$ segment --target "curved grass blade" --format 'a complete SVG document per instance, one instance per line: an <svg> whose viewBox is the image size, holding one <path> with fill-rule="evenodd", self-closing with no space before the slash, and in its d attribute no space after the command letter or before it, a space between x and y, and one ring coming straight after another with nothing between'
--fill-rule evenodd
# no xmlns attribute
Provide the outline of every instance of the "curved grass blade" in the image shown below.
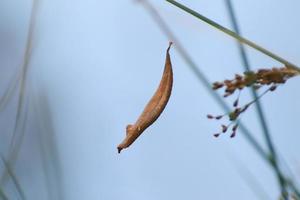
<svg viewBox="0 0 300 200"><path fill-rule="evenodd" d="M300 68L296 65L279 56L274 53L255 43L243 37L242 37L236 33L225 27L202 15L191 9L181 4L174 0L165 0L168 2L183 10L188 13L205 22L219 30L230 36L234 38L240 42L249 46L272 58L285 65L286 67L291 68L299 72L300 74Z"/></svg>
<svg viewBox="0 0 300 200"><path fill-rule="evenodd" d="M26 200L25 194L23 189L22 188L20 183L14 173L11 167L8 162L7 162L3 156L4 155L1 155L1 159L5 167L5 169L11 178L13 183L14 183L15 186L17 191L18 191L19 195L22 200Z"/></svg>

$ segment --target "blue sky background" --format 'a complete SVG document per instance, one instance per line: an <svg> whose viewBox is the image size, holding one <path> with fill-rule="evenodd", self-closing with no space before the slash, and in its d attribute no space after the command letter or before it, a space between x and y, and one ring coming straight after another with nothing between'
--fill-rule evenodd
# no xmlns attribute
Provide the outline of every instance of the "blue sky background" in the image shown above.
<svg viewBox="0 0 300 200"><path fill-rule="evenodd" d="M122 199L126 200L237 199L250 200L259 199L258 190L252 191L254 186L264 190L271 200L278 198L279 192L273 171L256 153L240 132L234 140L227 135L216 139L211 135L219 129L219 123L207 120L206 113L218 114L223 112L173 47L171 51L174 74L174 84L172 96L164 112L157 122L152 126L128 149L118 155L115 147L124 139L126 125L134 122L155 90L161 77L168 40L160 31L145 9L136 1L58 0L40 0L31 59L26 97L30 114L19 158L14 168L28 199L113 200ZM299 12L300 2L295 0L279 1L263 0L248 0L244 1L232 0L243 35L294 63L300 65L300 29ZM211 82L233 77L234 73L242 73L243 69L234 40L164 1L152 1L192 57ZM299 179L300 173L298 119L300 108L299 78L295 78L262 99L264 109L274 142L281 155ZM1 92L7 87L21 61L24 52L31 9L31 0L0 0L0 78ZM231 27L224 0L209 0L189 1L180 1L224 26ZM17 103L15 97L0 115L2 154L6 154L11 136ZM280 64L252 49L246 48L252 68L282 66ZM265 147L261 130L254 108L242 117L244 122L254 136ZM5 184L6 189L12 196L15 192L10 181ZM248 92L244 92L241 100L246 103L250 98ZM249 188L246 179L251 182L250 172L256 182Z"/></svg>

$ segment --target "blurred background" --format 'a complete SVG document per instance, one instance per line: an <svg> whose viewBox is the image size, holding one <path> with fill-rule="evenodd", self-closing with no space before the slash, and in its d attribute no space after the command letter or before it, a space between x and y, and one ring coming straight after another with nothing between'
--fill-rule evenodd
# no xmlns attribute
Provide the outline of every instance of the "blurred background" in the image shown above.
<svg viewBox="0 0 300 200"><path fill-rule="evenodd" d="M0 0L0 128L0 140L1 162L0 181L2 198L52 200L56 199L77 200L87 199L104 200L129 200L234 199L252 200L257 199L278 199L280 191L274 172L268 163L259 156L240 131L233 140L227 135L214 139L213 134L219 130L219 123L206 118L207 114L220 114L224 112L178 52L175 45L171 52L174 74L173 90L169 103L160 118L129 148L118 154L116 147L125 137L126 124L134 123L158 85L164 67L165 51L170 40L157 25L144 1L50 0L39 0L34 8L32 34L29 34L33 0ZM240 73L244 71L236 43L233 39L164 1L150 1L181 43L197 67L210 82L233 78L235 73ZM242 35L296 64L300 65L300 26L299 15L300 2L295 0L278 1L264 0L232 0ZM293 78L275 92L266 95L261 101L274 144L283 163L281 167L297 181L300 177L300 139L298 122L300 94L299 90L300 78ZM230 29L232 27L225 0L205 0L191 1L179 1ZM267 150L255 108L253 106L243 117L243 122L254 138ZM246 49L252 69L278 67L283 65L252 49ZM241 94L241 102L247 102L252 98L248 90Z"/></svg>

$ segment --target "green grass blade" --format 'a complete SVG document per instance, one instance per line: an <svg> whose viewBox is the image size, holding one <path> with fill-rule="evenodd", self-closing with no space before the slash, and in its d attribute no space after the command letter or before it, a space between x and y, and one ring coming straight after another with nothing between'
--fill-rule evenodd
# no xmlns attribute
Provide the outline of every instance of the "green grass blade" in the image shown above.
<svg viewBox="0 0 300 200"><path fill-rule="evenodd" d="M278 166L277 152L276 151L272 140L270 131L266 122L266 118L261 105L260 101L257 101L255 105L256 107L258 118L262 128L263 134L269 150L270 156L274 162L272 165L274 168L275 173L276 171L276 176L278 180L280 189L282 194L286 194L286 183L285 178L280 179L283 177L283 176ZM237 18L235 14L231 0L225 0L226 2L226 7L228 11L232 25L234 30L237 35L240 35L240 30L239 26L237 22ZM249 60L244 47L241 43L237 42L238 47L241 60L246 71L250 71L251 69L249 62ZM251 88L251 92L254 99L257 99L258 95L255 89Z"/></svg>
<svg viewBox="0 0 300 200"><path fill-rule="evenodd" d="M19 82L20 86L18 97L17 112L12 137L9 148L8 153L7 160L10 166L14 166L14 165L19 153L20 147L22 145L22 141L24 137L27 117L28 108L26 100L28 95L26 95L28 91L27 84L27 74L31 57L32 48L33 34L35 26L38 7L38 0L32 0L32 8L29 25L24 55L22 63L22 68L20 69L21 73ZM8 175L6 172L1 175L0 182L1 184L5 182L5 180ZM20 131L20 134L17 133Z"/></svg>
<svg viewBox="0 0 300 200"><path fill-rule="evenodd" d="M272 52L243 37L242 37L236 33L225 27L202 15L191 9L181 4L174 0L165 0L168 2L183 10L188 13L205 22L219 30L230 36L234 38L240 42L249 46L272 58L285 65L286 67L291 68L299 72L300 74L300 68L296 65L279 56Z"/></svg>
<svg viewBox="0 0 300 200"><path fill-rule="evenodd" d="M5 193L2 187L0 187L0 199L5 200L9 200L9 199Z"/></svg>
<svg viewBox="0 0 300 200"><path fill-rule="evenodd" d="M21 186L20 182L18 180L9 164L1 154L1 159L4 165L5 169L10 176L16 188L16 189L18 192L22 200L26 200L24 191Z"/></svg>

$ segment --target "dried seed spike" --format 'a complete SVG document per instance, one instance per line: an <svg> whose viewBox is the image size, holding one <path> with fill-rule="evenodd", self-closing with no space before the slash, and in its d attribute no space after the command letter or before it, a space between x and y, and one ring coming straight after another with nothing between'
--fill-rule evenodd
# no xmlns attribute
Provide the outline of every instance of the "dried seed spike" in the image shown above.
<svg viewBox="0 0 300 200"><path fill-rule="evenodd" d="M238 126L238 124L235 124L232 129L232 134L230 136L231 138L235 137Z"/></svg>
<svg viewBox="0 0 300 200"><path fill-rule="evenodd" d="M236 131L238 127L238 124L235 124L232 129L232 131Z"/></svg>
<svg viewBox="0 0 300 200"><path fill-rule="evenodd" d="M236 108L234 111L235 114L240 114L241 112L241 108Z"/></svg>
<svg viewBox="0 0 300 200"><path fill-rule="evenodd" d="M252 104L246 104L242 110L241 111L241 112L245 112L250 106Z"/></svg>
<svg viewBox="0 0 300 200"><path fill-rule="evenodd" d="M224 85L224 83L218 82L214 82L213 84L213 88L212 86L213 90L216 90L223 87Z"/></svg>
<svg viewBox="0 0 300 200"><path fill-rule="evenodd" d="M272 85L269 90L272 92L276 90L277 86L278 85Z"/></svg>
<svg viewBox="0 0 300 200"><path fill-rule="evenodd" d="M210 114L208 114L207 117L209 119L214 119L214 116Z"/></svg>
<svg viewBox="0 0 300 200"><path fill-rule="evenodd" d="M300 71L286 66L279 68L263 69L259 69L256 71L245 71L243 75L235 74L234 79L227 79L221 82L216 82L212 85L214 89L218 89L220 86L224 87L224 92L223 96L228 97L232 95L237 91L239 92L237 99L233 103L234 110L222 116L215 117L216 120L220 119L224 116L228 116L230 123L227 127L228 130L233 123L237 123L237 122L243 113L261 98L268 92L271 92L276 90L278 86L283 84L289 79L295 76L300 75ZM262 93L245 105L239 107L239 100L240 92L247 87L252 87L255 91L265 86L267 86L268 89ZM232 130L231 138L235 136L238 125L236 125ZM222 132L226 131L225 127L226 126L222 125ZM214 134L217 136L219 134Z"/></svg>
<svg viewBox="0 0 300 200"><path fill-rule="evenodd" d="M232 132L232 134L230 136L230 138L234 138L236 134L236 131Z"/></svg>
<svg viewBox="0 0 300 200"><path fill-rule="evenodd" d="M235 100L233 104L234 107L237 107L239 102L239 98Z"/></svg>
<svg viewBox="0 0 300 200"><path fill-rule="evenodd" d="M170 42L166 54L165 65L163 74L159 85L155 93L146 106L138 119L135 124L126 126L126 137L123 141L117 148L119 154L123 148L127 148L142 134L144 130L154 123L163 111L168 102L171 94L173 82L173 74L171 61L169 52L172 42Z"/></svg>
<svg viewBox="0 0 300 200"><path fill-rule="evenodd" d="M240 113L238 112L232 111L234 112L229 113L229 115L228 116L230 121L235 121L238 117Z"/></svg>
<svg viewBox="0 0 300 200"><path fill-rule="evenodd" d="M233 93L226 93L222 96L226 98L227 97L231 95Z"/></svg>
<svg viewBox="0 0 300 200"><path fill-rule="evenodd" d="M242 80L243 78L241 75L237 74L235 74L235 79L238 80Z"/></svg>
<svg viewBox="0 0 300 200"><path fill-rule="evenodd" d="M222 119L223 115L218 115L220 116L216 116L215 119L218 120Z"/></svg>
<svg viewBox="0 0 300 200"><path fill-rule="evenodd" d="M262 87L260 85L256 84L254 85L253 86L254 91L255 90L258 90Z"/></svg>
<svg viewBox="0 0 300 200"><path fill-rule="evenodd" d="M221 125L222 127L222 131L224 134L227 130L229 128L225 125Z"/></svg>

